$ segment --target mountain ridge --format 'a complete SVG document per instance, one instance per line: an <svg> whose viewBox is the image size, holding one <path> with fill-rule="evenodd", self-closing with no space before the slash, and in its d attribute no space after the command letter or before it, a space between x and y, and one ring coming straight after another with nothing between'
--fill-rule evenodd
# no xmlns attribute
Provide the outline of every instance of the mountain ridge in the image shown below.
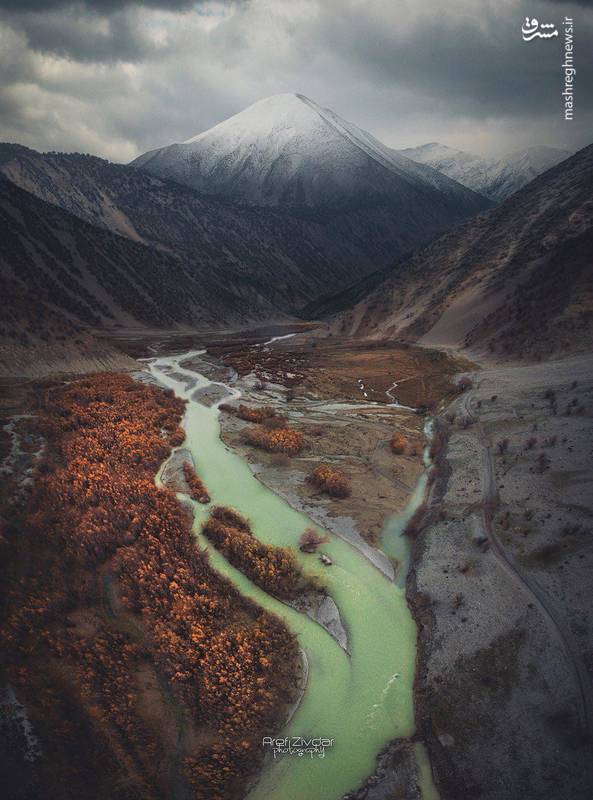
<svg viewBox="0 0 593 800"><path fill-rule="evenodd" d="M4 302L0 311L0 374L38 375L53 369L72 371L115 365L129 367L132 362L107 343L96 340L95 331L122 328L168 328L189 329L216 324L216 303L205 306L201 287L185 270L182 260L89 223L70 213L38 198L0 175L0 226L3 244L0 254L0 289Z"/></svg>
<svg viewBox="0 0 593 800"><path fill-rule="evenodd" d="M437 142L432 142L413 148L407 148L398 152L419 163L428 165L496 202L502 201L538 175L572 155L570 151L539 145L533 146L521 151L514 151L499 159L487 158L452 148Z"/></svg>
<svg viewBox="0 0 593 800"><path fill-rule="evenodd" d="M336 133L337 116L330 126L325 119L334 113L316 106L312 101L281 97L272 101L272 118L252 108L245 110L251 126L231 122L231 137L269 142L270 136L290 151L288 170L272 176L276 197L293 197L290 202L259 206L244 202L240 192L199 191L170 177L80 154L39 153L19 145L0 144L0 172L20 187L94 225L98 225L124 237L179 256L200 281L229 302L228 313L221 308L219 324L263 320L296 313L337 286L352 286L366 275L388 265L395 255L410 251L483 207L489 202L431 170L392 153L371 136L344 122L345 132ZM291 203L309 191L299 176L291 173L292 158L298 173L300 155L314 165L330 146L335 160L321 166L329 182L323 184L323 172L309 170L310 188L331 186L329 200L316 207ZM256 152L248 153L248 162L258 171ZM264 158L259 166L268 176L270 163ZM310 125L322 138L310 140ZM295 107L305 122L294 119ZM373 159L362 150L375 149ZM216 155L214 168L223 170ZM356 147L344 136L357 140Z"/></svg>
<svg viewBox="0 0 593 800"><path fill-rule="evenodd" d="M260 100L226 120L182 142L148 151L131 162L131 166L145 169L161 176L170 177L195 189L217 195L231 197L256 205L273 205L296 208L329 208L348 204L360 189L364 190L364 203L368 204L371 190L363 175L348 173L348 162L355 162L356 170L361 173L360 153L394 178L410 187L436 189L448 196L456 195L474 207L484 207L484 201L469 190L429 167L421 166L383 144L372 135L301 94L283 93ZM384 199L388 194L385 175L375 175L375 194ZM274 182L279 176L289 185L292 180L300 184L289 193ZM314 187L310 172L317 170ZM340 187L340 197L334 190L333 182ZM381 185L381 192L376 191L376 185ZM361 186L352 184L357 178Z"/></svg>
<svg viewBox="0 0 593 800"><path fill-rule="evenodd" d="M460 347L482 356L538 358L591 347L593 320L593 267L590 254L593 248L593 144L536 178L493 209L456 227L400 263L351 308L344 312L342 293L326 303L324 308L333 334L377 338L399 338L442 347ZM356 297L356 286L347 291Z"/></svg>
<svg viewBox="0 0 593 800"><path fill-rule="evenodd" d="M281 210L269 209L264 212L220 198L205 197L186 187L122 165L116 165L96 157L77 154L38 153L22 146L0 145L0 173L22 188L94 225L98 225L122 236L169 253L174 252L201 278L225 296L235 295L235 306L251 309L252 320L293 312L326 291L330 284L355 282L373 266L373 257L365 253L365 242L353 240L345 247L339 236L330 236L325 231L332 226L332 220L297 219Z"/></svg>

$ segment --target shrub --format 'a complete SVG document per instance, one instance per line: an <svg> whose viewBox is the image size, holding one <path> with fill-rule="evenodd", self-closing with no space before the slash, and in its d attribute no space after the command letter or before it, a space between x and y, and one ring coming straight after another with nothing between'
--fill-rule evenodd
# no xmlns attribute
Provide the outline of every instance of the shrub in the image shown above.
<svg viewBox="0 0 593 800"><path fill-rule="evenodd" d="M401 433L396 431L393 434L390 441L390 446L393 453L397 455L401 455L405 453L407 448L407 441L405 437Z"/></svg>
<svg viewBox="0 0 593 800"><path fill-rule="evenodd" d="M509 439L507 438L503 438L498 441L496 447L497 447L497 451L500 455L504 454L508 451L509 443Z"/></svg>
<svg viewBox="0 0 593 800"><path fill-rule="evenodd" d="M299 548L302 552L309 553L314 553L320 545L327 542L328 540L326 536L322 535L312 528L307 528L300 537L299 542Z"/></svg>
<svg viewBox="0 0 593 800"><path fill-rule="evenodd" d="M444 452L448 439L448 430L446 426L441 423L438 423L430 443L429 452L429 456L432 462L433 461Z"/></svg>
<svg viewBox="0 0 593 800"><path fill-rule="evenodd" d="M242 419L249 422L260 423L269 418L276 417L276 412L274 408L270 406L250 407L243 404L240 404L237 410L237 416Z"/></svg>
<svg viewBox="0 0 593 800"><path fill-rule="evenodd" d="M180 446L184 442L185 438L185 431L180 427L178 427L170 434L169 439L171 446L176 447Z"/></svg>
<svg viewBox="0 0 593 800"><path fill-rule="evenodd" d="M351 488L348 480L342 472L332 467L326 463L320 463L307 478L307 481L330 496L342 498L350 496L351 492Z"/></svg>
<svg viewBox="0 0 593 800"><path fill-rule="evenodd" d="M189 493L191 498L201 503L206 504L210 502L210 497L205 487L200 479L197 475L193 467L190 463L186 462L183 465L183 473L189 488Z"/></svg>
<svg viewBox="0 0 593 800"><path fill-rule="evenodd" d="M264 428L249 428L245 433L245 441L251 445L272 453L285 453L288 455L295 455L299 453L303 446L303 434L289 427L269 430Z"/></svg>

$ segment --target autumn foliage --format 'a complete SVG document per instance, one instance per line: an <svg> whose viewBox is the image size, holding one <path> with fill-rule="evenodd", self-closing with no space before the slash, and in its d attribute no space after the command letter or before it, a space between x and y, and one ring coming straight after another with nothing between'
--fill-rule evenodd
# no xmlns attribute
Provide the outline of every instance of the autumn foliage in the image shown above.
<svg viewBox="0 0 593 800"><path fill-rule="evenodd" d="M227 413L233 414L246 421L254 423L260 423L265 420L276 416L276 412L274 408L270 406L251 407L241 403L238 407L226 403L220 405L219 408Z"/></svg>
<svg viewBox="0 0 593 800"><path fill-rule="evenodd" d="M240 404L238 408L237 415L245 421L257 423L269 418L276 416L276 412L274 408L270 406L250 407L243 404Z"/></svg>
<svg viewBox="0 0 593 800"><path fill-rule="evenodd" d="M0 641L6 675L26 703L37 732L56 758L62 757L67 783L57 796L98 797L97 781L127 787L125 796L150 800L178 793L200 800L241 797L261 755L261 736L279 728L294 693L293 672L298 653L296 641L281 621L238 593L230 583L210 568L207 555L198 549L191 531L191 518L170 490L155 486L154 475L184 431L178 428L185 404L170 393L120 375L106 374L75 381L47 395L37 423L48 445L29 504L21 519L9 522L14 564L26 564L20 576L10 578L4 612L0 625ZM291 571L290 562L280 559L275 569ZM153 693L145 689L146 675L153 676Z"/></svg>
<svg viewBox="0 0 593 800"><path fill-rule="evenodd" d="M248 521L232 509L218 506L214 508L202 531L223 554L228 561L240 570L255 583L267 592L281 599L291 599L307 588L314 588L303 576L300 566L293 553L288 549L264 544L254 537Z"/></svg>
<svg viewBox="0 0 593 800"><path fill-rule="evenodd" d="M195 500L201 503L206 504L210 502L210 497L204 485L196 473L192 465L188 462L184 462L183 467L183 474L189 489L190 497Z"/></svg>
<svg viewBox="0 0 593 800"><path fill-rule="evenodd" d="M286 417L278 414L272 406L251 407L241 404L237 407L227 404L222 404L218 407L225 412L233 414L248 422L255 423L257 427L248 428L244 434L245 441L253 446L271 453L283 453L290 456L298 454L302 449L304 441L303 435L289 426Z"/></svg>
<svg viewBox="0 0 593 800"><path fill-rule="evenodd" d="M405 437L399 432L395 431L392 436L390 442L390 446L393 453L397 455L401 455L405 453L407 448L407 441Z"/></svg>
<svg viewBox="0 0 593 800"><path fill-rule="evenodd" d="M245 431L245 440L248 444L272 453L284 453L288 455L297 455L301 450L303 446L303 434L289 427L269 429L262 427L250 428Z"/></svg>
<svg viewBox="0 0 593 800"><path fill-rule="evenodd" d="M300 537L299 542L299 548L302 552L309 553L315 553L321 544L327 543L328 540L326 536L322 535L312 528L307 528Z"/></svg>
<svg viewBox="0 0 593 800"><path fill-rule="evenodd" d="M342 498L350 496L351 492L351 488L348 480L344 473L332 467L326 463L320 463L307 478L308 482L321 491L333 497Z"/></svg>

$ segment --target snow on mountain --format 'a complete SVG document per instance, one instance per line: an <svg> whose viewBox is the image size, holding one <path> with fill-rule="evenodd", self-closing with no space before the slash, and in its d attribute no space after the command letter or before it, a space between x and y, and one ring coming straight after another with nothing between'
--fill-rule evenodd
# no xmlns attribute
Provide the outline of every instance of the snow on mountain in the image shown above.
<svg viewBox="0 0 593 800"><path fill-rule="evenodd" d="M572 155L569 151L543 146L534 146L522 151L512 153L498 160L484 158L434 142L414 148L409 148L399 151L403 155L419 163L428 165L451 178L497 202L501 201L524 186L534 178Z"/></svg>
<svg viewBox="0 0 593 800"><path fill-rule="evenodd" d="M399 151L405 156L419 163L428 165L468 187L483 193L488 183L488 172L496 162L487 160L479 156L451 148L436 142L432 142L415 148L409 148Z"/></svg>
<svg viewBox="0 0 593 800"><path fill-rule="evenodd" d="M184 142L148 152L133 161L132 165L188 185L197 190L257 205L318 208L340 208L406 200L424 205L456 204L455 214L467 215L483 207L482 200L427 165L419 165L383 144L370 134L300 94L279 94L260 101L218 125Z"/></svg>
<svg viewBox="0 0 593 800"><path fill-rule="evenodd" d="M504 199L541 174L572 155L569 151L543 146L534 146L526 150L513 153L506 156L494 165L491 175L491 181L489 187L489 196L494 200L499 201Z"/></svg>

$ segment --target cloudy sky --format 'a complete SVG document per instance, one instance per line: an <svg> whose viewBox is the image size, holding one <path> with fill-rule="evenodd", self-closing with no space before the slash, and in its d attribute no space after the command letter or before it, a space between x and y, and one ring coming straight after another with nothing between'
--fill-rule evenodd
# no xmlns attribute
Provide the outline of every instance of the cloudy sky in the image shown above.
<svg viewBox="0 0 593 800"><path fill-rule="evenodd" d="M58 0L0 0L0 140L22 143L36 149L88 152L125 162L148 149L189 138L265 96L286 91L303 93L366 129L391 146L403 148L434 140L485 155L497 155L538 143L574 149L593 141L593 11L589 0L275 0L240 0L236 2L173 0L110 0L71 3ZM575 120L563 120L563 20L566 14L575 20ZM522 42L521 28L525 15L556 24L561 34L556 39Z"/></svg>

